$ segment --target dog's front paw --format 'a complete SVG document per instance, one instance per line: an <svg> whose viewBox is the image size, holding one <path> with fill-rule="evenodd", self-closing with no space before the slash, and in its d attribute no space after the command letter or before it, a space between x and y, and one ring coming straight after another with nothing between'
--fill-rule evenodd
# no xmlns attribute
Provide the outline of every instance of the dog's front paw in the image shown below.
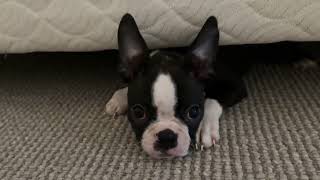
<svg viewBox="0 0 320 180"><path fill-rule="evenodd" d="M109 102L106 105L106 113L109 115L117 115L124 114L126 111L126 106L121 102L120 102L115 98L111 98Z"/></svg>
<svg viewBox="0 0 320 180"><path fill-rule="evenodd" d="M219 131L219 120L222 113L222 108L219 103L215 100L211 99L207 99L205 105L205 113L202 121L201 122L196 135L196 141L197 145L196 148L200 146L201 151L203 148L208 148L216 144L220 138Z"/></svg>
<svg viewBox="0 0 320 180"><path fill-rule="evenodd" d="M127 88L123 88L125 89L121 89L115 92L112 97L107 103L106 105L106 109L105 109L107 114L115 116L116 115L118 115L125 114L127 110Z"/></svg>
<svg viewBox="0 0 320 180"><path fill-rule="evenodd" d="M202 133L201 131L200 138L201 138L200 143L206 148L208 148L216 144L220 138L219 133L219 131L214 129L210 129L209 132L203 131Z"/></svg>
<svg viewBox="0 0 320 180"><path fill-rule="evenodd" d="M215 127L204 127L203 123L201 123L199 128L197 132L196 139L196 148L201 150L204 148L209 148L213 146L218 142L220 138L219 131L219 125Z"/></svg>

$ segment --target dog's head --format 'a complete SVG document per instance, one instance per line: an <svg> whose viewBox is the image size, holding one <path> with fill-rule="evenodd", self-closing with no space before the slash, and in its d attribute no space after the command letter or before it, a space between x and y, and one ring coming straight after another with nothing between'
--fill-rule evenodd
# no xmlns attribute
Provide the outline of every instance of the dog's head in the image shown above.
<svg viewBox="0 0 320 180"><path fill-rule="evenodd" d="M137 137L141 141L143 149L150 155L155 158L183 156L187 154L190 144L195 141L196 132L203 117L205 96L204 88L201 82L213 73L211 64L215 60L218 46L219 34L216 17L212 17L208 18L196 38L190 46L188 52L183 55L178 55L173 53L160 51L154 51L150 53L146 43L141 35L135 22L131 15L125 14L121 20L118 31L118 41L120 60L121 58L120 72L128 83L128 118Z"/></svg>

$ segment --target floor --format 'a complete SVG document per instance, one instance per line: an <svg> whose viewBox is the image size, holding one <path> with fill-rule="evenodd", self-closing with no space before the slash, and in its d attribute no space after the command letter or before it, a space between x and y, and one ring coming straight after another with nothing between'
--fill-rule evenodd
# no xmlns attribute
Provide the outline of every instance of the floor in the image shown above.
<svg viewBox="0 0 320 180"><path fill-rule="evenodd" d="M215 147L205 151L190 152L187 157L170 160L152 160L143 151L135 139L130 126L124 117L113 119L104 113L104 106L106 102L120 83L116 70L116 53L92 53L75 54L71 53L53 54L8 55L0 64L0 179L136 179L271 179L320 179L320 70L314 70L305 71L294 69L287 65L259 65L245 78L249 92L249 97L239 104L225 111L220 123L220 131L221 139Z"/></svg>

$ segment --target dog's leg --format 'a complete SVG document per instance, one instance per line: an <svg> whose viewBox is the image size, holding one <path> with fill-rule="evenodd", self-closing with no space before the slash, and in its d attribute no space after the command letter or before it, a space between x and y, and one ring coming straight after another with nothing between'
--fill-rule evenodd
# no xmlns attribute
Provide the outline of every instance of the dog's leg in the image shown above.
<svg viewBox="0 0 320 180"><path fill-rule="evenodd" d="M206 99L205 104L204 116L202 121L197 132L196 139L197 143L206 148L208 148L215 144L219 139L220 138L219 133L219 121L220 117L222 114L222 107L219 103L219 102L213 99Z"/></svg>
<svg viewBox="0 0 320 180"><path fill-rule="evenodd" d="M107 102L106 107L106 113L110 115L115 115L113 116L120 115L126 113L128 107L127 96L128 88L126 87L127 88L120 89L115 92L110 100Z"/></svg>

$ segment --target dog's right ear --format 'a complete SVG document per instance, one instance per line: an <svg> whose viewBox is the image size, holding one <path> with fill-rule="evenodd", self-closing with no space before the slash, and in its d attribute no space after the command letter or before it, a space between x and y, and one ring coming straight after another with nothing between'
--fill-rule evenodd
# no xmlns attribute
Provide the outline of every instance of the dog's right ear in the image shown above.
<svg viewBox="0 0 320 180"><path fill-rule="evenodd" d="M119 25L118 34L118 45L120 58L121 62L119 71L125 79L127 81L132 80L139 71L143 64L147 58L148 54L148 48L145 41L140 33L137 25L133 17L129 14L125 14L122 18Z"/></svg>

